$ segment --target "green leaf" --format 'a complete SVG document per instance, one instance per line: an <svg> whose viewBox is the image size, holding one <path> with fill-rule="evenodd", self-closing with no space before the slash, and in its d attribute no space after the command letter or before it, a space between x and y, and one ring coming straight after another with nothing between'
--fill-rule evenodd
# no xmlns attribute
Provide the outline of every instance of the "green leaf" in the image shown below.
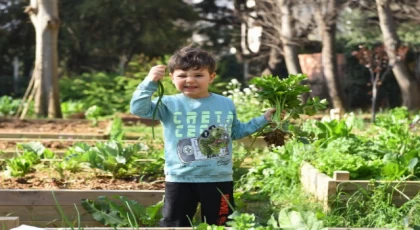
<svg viewBox="0 0 420 230"><path fill-rule="evenodd" d="M21 143L16 145L23 150L31 151L34 152L39 156L40 156L44 153L45 149L46 149L42 143L38 142L31 142L27 143Z"/></svg>
<svg viewBox="0 0 420 230"><path fill-rule="evenodd" d="M412 158L409 162L408 166L408 170L413 174L414 174L414 169L416 166L418 162L418 158Z"/></svg>
<svg viewBox="0 0 420 230"><path fill-rule="evenodd" d="M322 221L319 221L314 213L309 211L303 211L299 212L293 210L291 211L287 208L280 210L278 221L281 228L282 229L287 229L312 230L316 230L323 229L323 225Z"/></svg>
<svg viewBox="0 0 420 230"><path fill-rule="evenodd" d="M82 199L81 204L82 202L82 207L88 212L92 214L93 218L103 224L108 226L112 226L117 227L125 225L127 223L119 216L119 212L114 210L111 210L110 207L109 203L104 200L99 200L95 201L87 199Z"/></svg>

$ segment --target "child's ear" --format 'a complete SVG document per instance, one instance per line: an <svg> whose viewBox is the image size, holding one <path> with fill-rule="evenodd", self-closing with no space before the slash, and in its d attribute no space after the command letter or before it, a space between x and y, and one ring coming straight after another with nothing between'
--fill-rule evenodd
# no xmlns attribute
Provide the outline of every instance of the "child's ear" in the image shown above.
<svg viewBox="0 0 420 230"><path fill-rule="evenodd" d="M174 78L172 73L169 73L171 79L173 84L174 84Z"/></svg>
<svg viewBox="0 0 420 230"><path fill-rule="evenodd" d="M216 72L212 72L214 73L210 74L210 82L211 84L214 80L216 76Z"/></svg>

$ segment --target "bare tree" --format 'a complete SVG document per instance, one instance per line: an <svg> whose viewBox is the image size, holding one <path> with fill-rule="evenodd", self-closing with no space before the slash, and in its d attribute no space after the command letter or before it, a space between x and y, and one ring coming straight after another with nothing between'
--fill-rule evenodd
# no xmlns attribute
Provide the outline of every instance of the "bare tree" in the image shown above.
<svg viewBox="0 0 420 230"><path fill-rule="evenodd" d="M259 16L259 23L265 27L264 33L269 37L272 42L267 45L272 47L270 54L269 67L275 57L273 54L280 54L284 56L285 63L289 74L302 73L298 57L298 46L304 43L308 34L312 28L312 23L308 23L312 18L305 18L296 16L296 14L303 6L300 1L284 0L262 0L257 4L257 8L256 10Z"/></svg>
<svg viewBox="0 0 420 230"><path fill-rule="evenodd" d="M296 36L296 32L295 28L293 24L294 19L293 18L292 7L293 5L291 0L279 0L278 2L280 10L281 20L281 27L280 36L283 46L285 60L287 68L289 74L293 74L302 73L302 71L299 62L297 47L297 43L295 38Z"/></svg>
<svg viewBox="0 0 420 230"><path fill-rule="evenodd" d="M299 63L297 47L306 41L307 34L311 31L312 27L307 25L313 25L310 17L302 18L296 16L296 12L306 4L300 4L302 1L282 0L257 0L252 8L243 7L238 11L242 12L241 17L244 22L251 18L254 22L254 24L263 28L262 31L261 44L262 50L267 51L269 59L267 67L263 72L264 75L270 74L277 75L275 70L284 59L288 72L292 74L301 73L301 68ZM239 0L235 2L240 2Z"/></svg>
<svg viewBox="0 0 420 230"><path fill-rule="evenodd" d="M414 76L410 74L408 68L406 64L398 54L397 52L401 44L398 36L396 30L396 28L391 9L391 1L387 0L376 0L380 26L382 33L387 54L389 58L389 61L393 66L392 70L400 87L402 95L403 105L410 109L420 109L420 83Z"/></svg>
<svg viewBox="0 0 420 230"><path fill-rule="evenodd" d="M58 33L60 22L58 12L58 0L31 0L29 5L25 10L29 15L35 29L36 35L36 52L35 65L33 75L34 81L32 92L34 96L35 107L35 111L38 116L47 116L50 118L57 118L62 117L59 98L58 75L58 54L57 49L58 37Z"/></svg>
<svg viewBox="0 0 420 230"><path fill-rule="evenodd" d="M315 0L315 19L317 23L322 39L322 58L323 72L326 79L328 89L330 98L335 109L340 109L341 111L345 111L345 106L343 102L344 97L343 92L341 88L340 80L338 74L336 57L335 46L336 24L340 9L344 5L335 0Z"/></svg>

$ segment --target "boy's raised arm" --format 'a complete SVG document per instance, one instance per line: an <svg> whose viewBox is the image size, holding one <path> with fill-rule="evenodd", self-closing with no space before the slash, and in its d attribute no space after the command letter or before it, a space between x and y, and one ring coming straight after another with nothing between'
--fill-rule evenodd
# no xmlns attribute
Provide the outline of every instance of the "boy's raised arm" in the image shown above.
<svg viewBox="0 0 420 230"><path fill-rule="evenodd" d="M158 89L158 85L157 81L161 80L165 73L166 66L162 65L158 65L151 68L148 75L143 82L140 83L133 94L132 98L130 102L130 112L135 115L146 118L153 118L153 112L156 106L156 103L152 102L151 98L154 92ZM160 119L160 114L159 110L155 117Z"/></svg>

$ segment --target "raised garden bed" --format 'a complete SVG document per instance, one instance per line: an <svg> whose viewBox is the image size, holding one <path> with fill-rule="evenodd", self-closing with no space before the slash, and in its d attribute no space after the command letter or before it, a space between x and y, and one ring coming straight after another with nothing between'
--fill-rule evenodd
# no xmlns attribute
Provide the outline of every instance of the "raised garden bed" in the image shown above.
<svg viewBox="0 0 420 230"><path fill-rule="evenodd" d="M72 138L75 139L109 139L109 135L112 123L111 121L98 121L97 127L92 125L92 121L86 120L50 119L26 119L22 120L18 119L8 119L2 118L0 121L0 138L43 138L66 139Z"/></svg>
<svg viewBox="0 0 420 230"><path fill-rule="evenodd" d="M37 142L42 143L45 147L49 149L59 156L63 156L66 150L74 145L74 144L82 142L88 144L93 145L98 142L104 142L109 141L104 139L45 139L23 138L0 138L0 159L9 158L14 156L17 152L21 152L17 149L16 145L22 143ZM134 144L140 142L136 140L124 140L123 142L126 144Z"/></svg>
<svg viewBox="0 0 420 230"><path fill-rule="evenodd" d="M53 197L52 190L0 190L0 212L0 216L18 216L21 224L23 224L40 227L61 227L66 226L63 221ZM145 206L152 205L162 200L164 194L164 190L134 190L130 191L124 190L117 190L113 191L109 190L54 190L54 193L67 218L71 221L77 219L77 212L74 206L76 204L80 214L82 227L90 227L103 226L93 219L92 215L86 212L81 206L81 199L96 199L100 196L124 196L131 200L135 200Z"/></svg>
<svg viewBox="0 0 420 230"><path fill-rule="evenodd" d="M333 178L321 172L310 164L304 161L301 168L300 177L303 189L313 195L319 201L323 203L325 209L329 208L332 202L336 200L337 198L343 201L347 200L352 195L357 191L361 189L370 190L373 184L388 184L393 191L392 203L399 207L420 193L420 182L416 181L408 181L404 182L392 181L377 181L373 182L366 180L350 180L350 174L346 171L335 171Z"/></svg>
<svg viewBox="0 0 420 230"><path fill-rule="evenodd" d="M155 204L162 199L164 186L164 182L163 177L143 175L134 175L117 178L112 178L110 173L89 168L83 168L83 170L75 172L65 171L62 175L56 170L54 165L47 163L41 167L37 167L35 172L31 172L19 177L9 178L2 174L0 180L0 216L19 216L22 224L29 224L41 227L48 226L52 227L63 226L57 207L53 199L52 190L57 198L59 203L63 208L68 218L74 220L77 213L74 204L78 205L78 209L81 215L83 226L100 226L81 206L81 199L96 199L100 196L109 196L113 195L124 196L131 200L135 200L145 206Z"/></svg>
<svg viewBox="0 0 420 230"><path fill-rule="evenodd" d="M141 124L148 126L153 126L160 125L160 121L146 118L141 118L131 114L121 113L116 115L123 121L124 125L131 126Z"/></svg>

